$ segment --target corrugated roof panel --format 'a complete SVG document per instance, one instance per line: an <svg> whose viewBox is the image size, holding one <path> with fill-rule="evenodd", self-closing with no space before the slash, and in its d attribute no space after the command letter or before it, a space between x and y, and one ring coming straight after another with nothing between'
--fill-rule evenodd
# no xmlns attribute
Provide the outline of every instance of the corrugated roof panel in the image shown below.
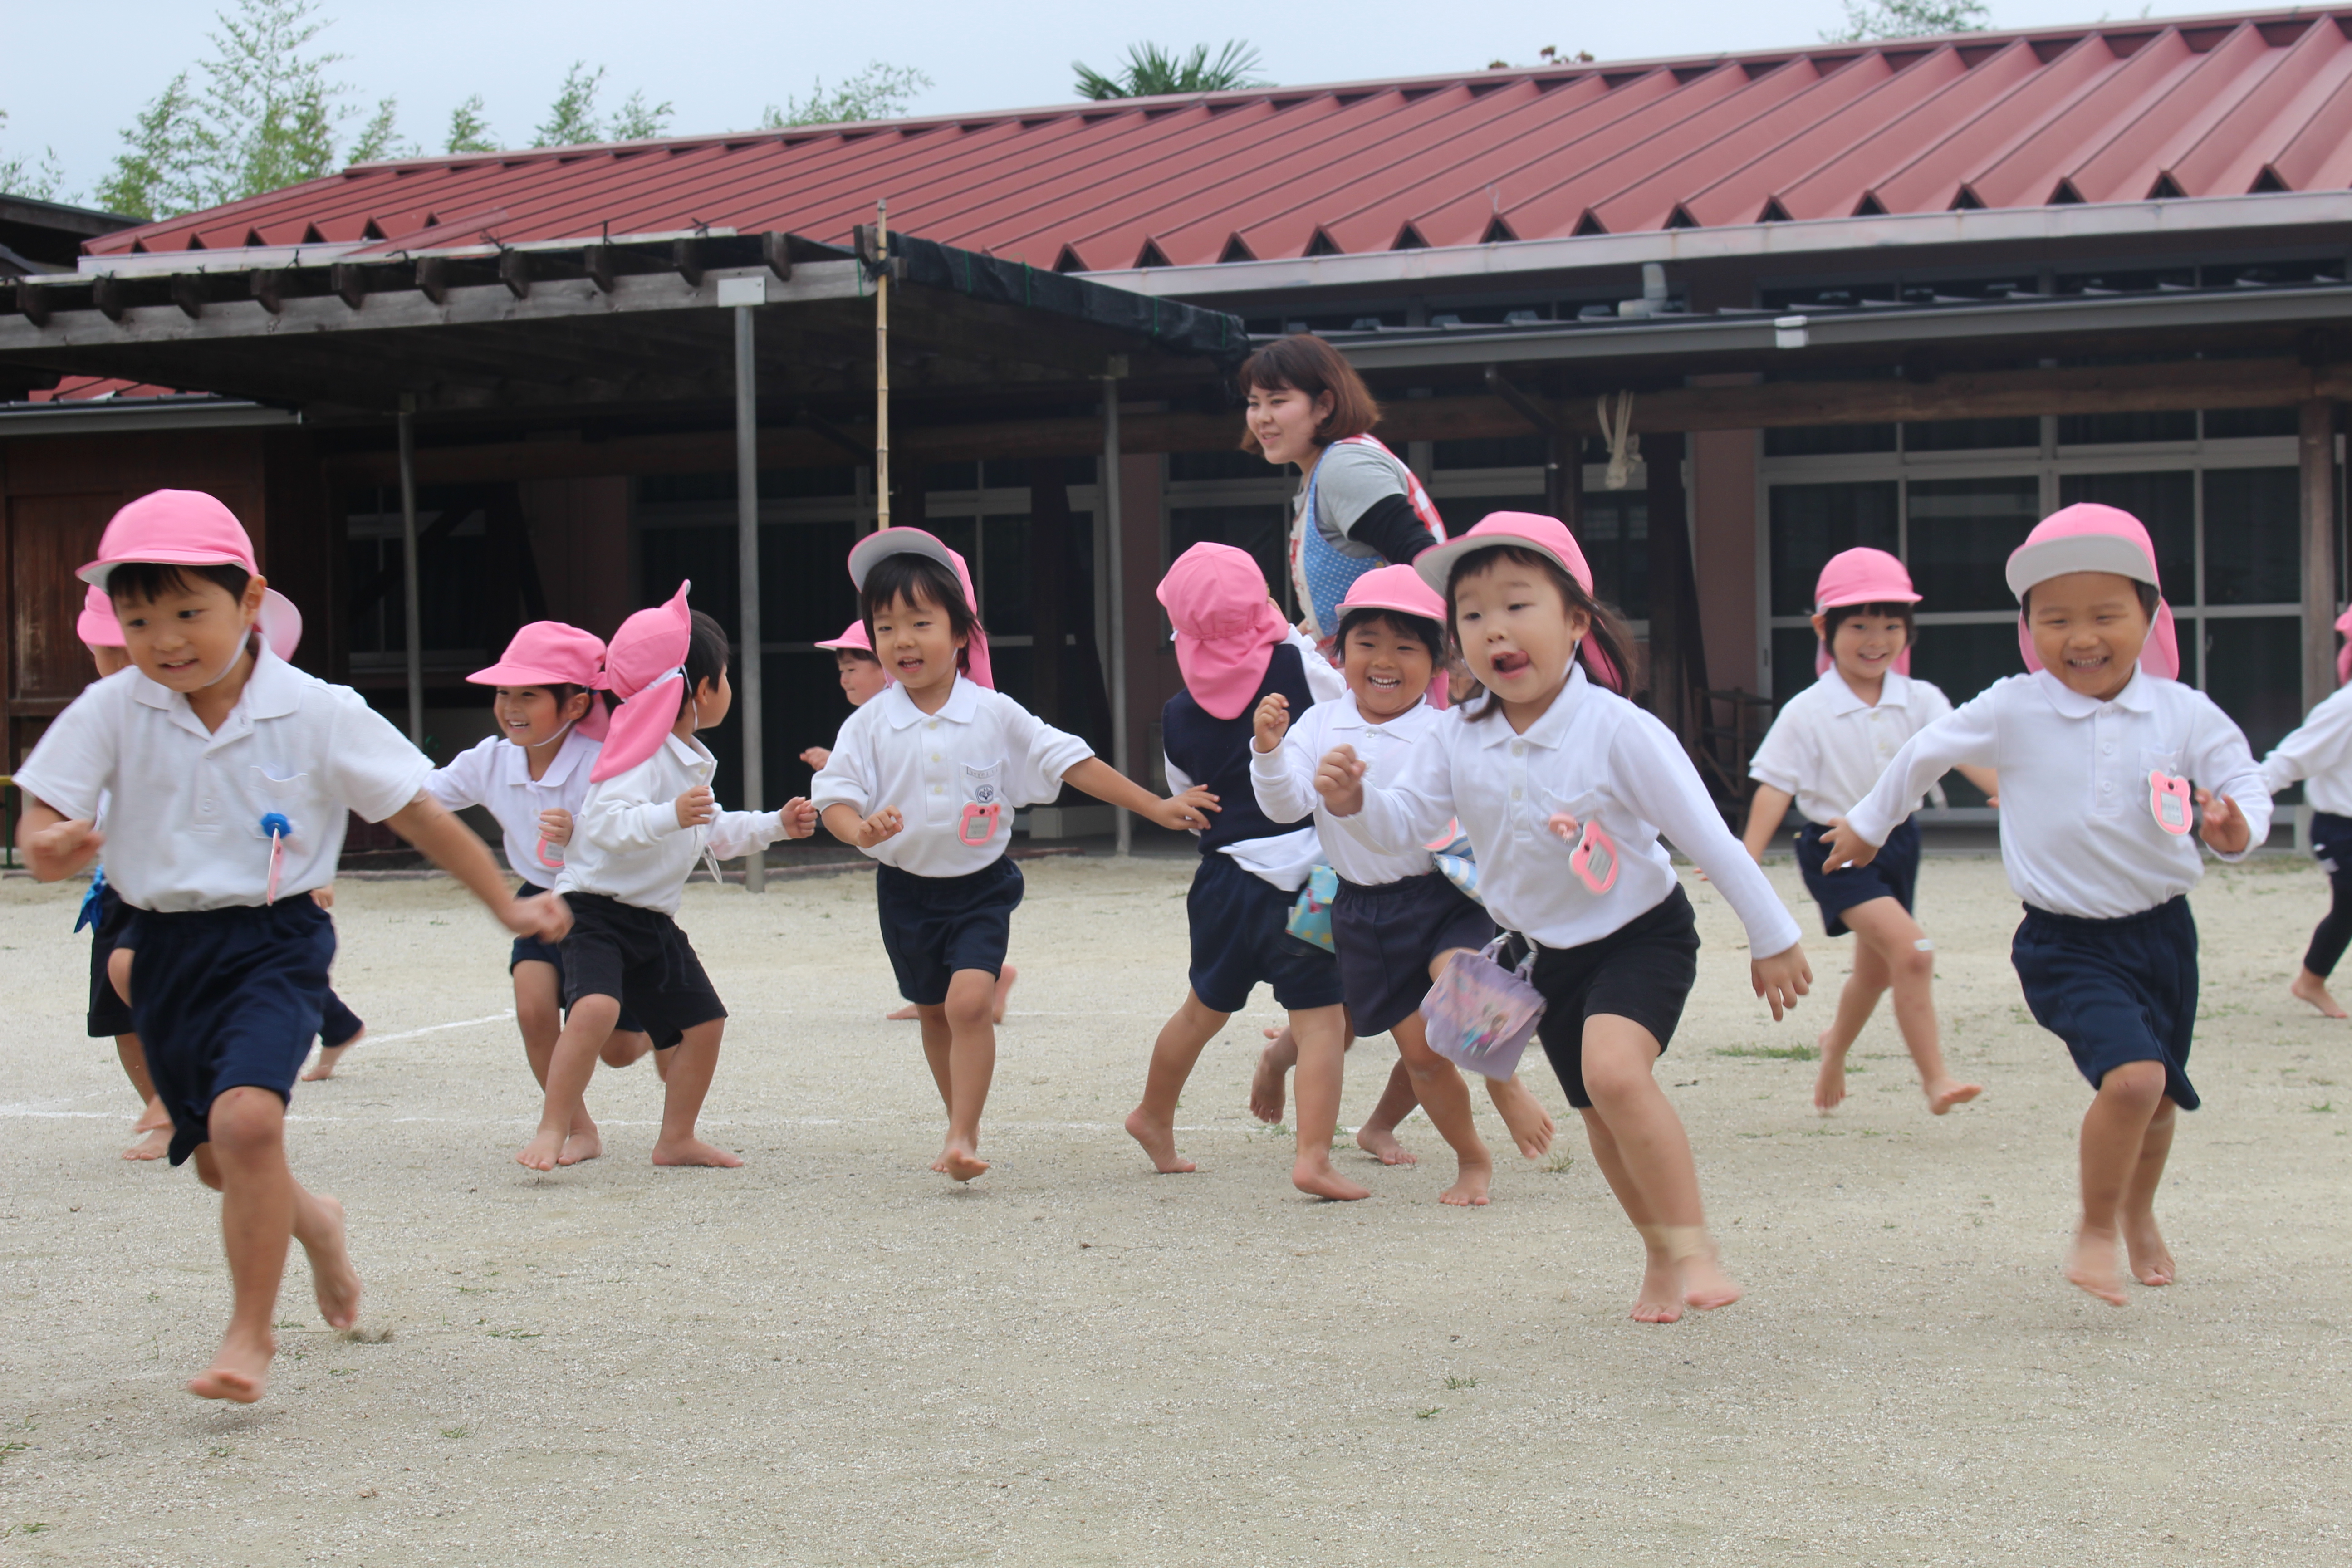
<svg viewBox="0 0 2352 1568"><path fill-rule="evenodd" d="M1570 226L1588 211L1611 233L1663 227L1689 188L1688 169L1695 162L1720 165L1727 153L1747 145L1754 128L1819 84L1819 71L1810 60L1785 61L1752 77L1736 65L1727 68L1744 80L1730 95L1697 113L1683 116L1583 171L1570 185L1526 207L1528 219L1539 229L1550 225L1553 200L1578 209Z"/></svg>
<svg viewBox="0 0 2352 1568"><path fill-rule="evenodd" d="M2292 128L2274 129L2276 121L2308 87L2339 61L2346 49L2343 33L2332 22L2318 18L2304 28L2301 37L2283 51L2273 47L2257 67L2246 72L2235 85L2239 94L2192 147L2167 166L2177 183L2190 195L2236 195L2249 190L2261 168L2292 134ZM2315 103L2304 107L2305 116Z"/></svg>
<svg viewBox="0 0 2352 1568"><path fill-rule="evenodd" d="M2137 41L2095 82L2068 100L2056 112L2034 126L1971 177L1969 184L1987 207L2029 205L2052 200L2062 184L2078 191L2081 166L2109 141L2118 121L2133 119L2198 58L2177 29L2167 27L2154 37ZM2103 38L2099 42L2115 57L2117 41Z"/></svg>
<svg viewBox="0 0 2352 1568"><path fill-rule="evenodd" d="M1865 209L1894 212L1948 210L1958 188L1931 193L1925 205L1889 206L1877 189L1924 158L2014 87L2042 68L2030 43L2014 39L1969 64L1972 50L1955 49L1967 68L1934 91L1906 104L1880 132L1832 159L1781 195L1792 216L1845 216Z"/></svg>
<svg viewBox="0 0 2352 1568"><path fill-rule="evenodd" d="M1783 192L1888 118L1889 107L1958 75L1965 68L1955 50L1939 49L1925 57L1902 59L1879 52L1867 53L1838 65L1823 79L1820 118L1796 126L1759 128L1758 151L1685 197L1683 205L1701 226L1759 221L1768 208L1780 204ZM1768 141L1769 132L1780 132L1781 140Z"/></svg>
<svg viewBox="0 0 2352 1568"><path fill-rule="evenodd" d="M2076 188L2086 202L2148 199L2171 163L2237 100L2239 80L2250 72L2259 72L2272 52L2257 27L2233 26L2126 123L2116 125L2108 145L2084 163L2075 177Z"/></svg>
<svg viewBox="0 0 2352 1568"><path fill-rule="evenodd" d="M1873 185L1873 195L1890 211L1927 210L1955 205L1966 190L1978 204L1990 205L1971 180L2012 147L2029 140L2073 102L2115 69L2117 61L2103 39L2087 36L2021 77L2011 87L1985 102L1973 116L1953 125L1937 142Z"/></svg>
<svg viewBox="0 0 2352 1568"><path fill-rule="evenodd" d="M2274 156L2270 166L2278 183L2290 191L2341 188L2352 183L2352 76L2338 83Z"/></svg>

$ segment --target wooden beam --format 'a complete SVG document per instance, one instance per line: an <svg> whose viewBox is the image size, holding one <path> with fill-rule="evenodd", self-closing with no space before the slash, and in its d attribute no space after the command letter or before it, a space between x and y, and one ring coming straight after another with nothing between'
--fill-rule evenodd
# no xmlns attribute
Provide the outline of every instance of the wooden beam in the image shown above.
<svg viewBox="0 0 2352 1568"><path fill-rule="evenodd" d="M583 261L588 277L601 293L610 295L614 290L615 275L614 247L605 244L590 247L585 251Z"/></svg>
<svg viewBox="0 0 2352 1568"><path fill-rule="evenodd" d="M498 266L499 278L516 300L524 300L530 295L531 279L529 255L524 251L509 248L499 252ZM609 289L599 290L609 294Z"/></svg>
<svg viewBox="0 0 2352 1568"><path fill-rule="evenodd" d="M18 280L15 289L18 310L37 327L47 327L50 318L50 306L44 289L24 280Z"/></svg>
<svg viewBox="0 0 2352 1568"><path fill-rule="evenodd" d="M2315 397L2299 406L2299 444L2303 625L2302 702L2306 712L2336 690L2334 620L2337 613L2336 521L2336 403Z"/></svg>
<svg viewBox="0 0 2352 1568"><path fill-rule="evenodd" d="M283 274L279 268L254 268L248 274L248 294L262 309L273 317L283 312L282 287Z"/></svg>
<svg viewBox="0 0 2352 1568"><path fill-rule="evenodd" d="M793 263L788 235L777 232L766 232L761 237L762 258L772 274L781 280L789 282L793 275Z"/></svg>
<svg viewBox="0 0 2352 1568"><path fill-rule="evenodd" d="M446 305L449 290L446 258L436 256L428 256L417 259L415 265L415 281L417 289L434 306Z"/></svg>
<svg viewBox="0 0 2352 1568"><path fill-rule="evenodd" d="M171 281L171 293L173 303L192 321L204 314L203 278L200 274L184 272L173 274Z"/></svg>
<svg viewBox="0 0 2352 1568"><path fill-rule="evenodd" d="M361 310L369 292L369 280L366 269L357 265L340 263L331 268L331 290L349 310L355 312Z"/></svg>

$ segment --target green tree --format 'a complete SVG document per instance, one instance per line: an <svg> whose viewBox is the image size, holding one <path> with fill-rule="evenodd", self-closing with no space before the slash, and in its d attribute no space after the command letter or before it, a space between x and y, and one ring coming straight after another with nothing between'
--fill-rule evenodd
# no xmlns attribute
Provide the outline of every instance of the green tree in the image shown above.
<svg viewBox="0 0 2352 1568"><path fill-rule="evenodd" d="M118 214L149 219L194 209L206 204L207 173L216 153L189 87L189 74L183 70L139 114L131 126L121 132L125 147L95 194L100 206Z"/></svg>
<svg viewBox="0 0 2352 1568"><path fill-rule="evenodd" d="M674 113L674 106L668 100L649 107L641 89L632 93L614 113L606 129L606 136L609 141L621 142L656 138L664 134Z"/></svg>
<svg viewBox="0 0 2352 1568"><path fill-rule="evenodd" d="M1075 89L1081 97L1097 100L1136 97L1212 92L1273 85L1255 75L1263 65L1256 48L1240 40L1229 40L1213 59L1206 44L1197 45L1181 57L1150 42L1129 47L1121 68L1108 76L1076 60L1071 63L1076 75Z"/></svg>
<svg viewBox="0 0 2352 1568"><path fill-rule="evenodd" d="M484 101L480 94L474 94L452 110L444 152L452 154L488 153L500 150L483 114Z"/></svg>
<svg viewBox="0 0 2352 1568"><path fill-rule="evenodd" d="M598 114L596 103L607 69L601 66L591 71L582 60L571 66L545 121L535 129L533 147L565 146L645 139L662 135L675 110L669 100L648 106L642 90L633 92L608 121Z"/></svg>
<svg viewBox="0 0 2352 1568"><path fill-rule="evenodd" d="M1824 41L1837 43L1858 42L1985 31L1991 26L1991 14L1986 0L1844 0L1846 25L1843 31L1822 34Z"/></svg>
<svg viewBox="0 0 2352 1568"><path fill-rule="evenodd" d="M11 156L0 152L0 194L10 194L47 201L64 201L64 177L52 149L46 148L38 163L31 163L22 156ZM0 130L5 130L8 118L6 110L0 110Z"/></svg>
<svg viewBox="0 0 2352 1568"><path fill-rule="evenodd" d="M805 99L789 98L781 105L770 104L764 110L761 124L766 129L880 120L901 116L919 93L934 85L931 78L915 68L894 66L876 59L827 91L820 77L813 79L811 94Z"/></svg>

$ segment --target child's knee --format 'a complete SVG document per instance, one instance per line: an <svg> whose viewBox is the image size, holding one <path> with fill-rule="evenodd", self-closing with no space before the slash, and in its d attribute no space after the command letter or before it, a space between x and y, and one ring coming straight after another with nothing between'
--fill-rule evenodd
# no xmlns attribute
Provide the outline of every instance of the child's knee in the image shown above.
<svg viewBox="0 0 2352 1568"><path fill-rule="evenodd" d="M2152 1114L2170 1102L2164 1098L2168 1079L2163 1064L2156 1061L2139 1061L2124 1064L2110 1069L2102 1078L2097 1092L2100 1098L2143 1108Z"/></svg>
<svg viewBox="0 0 2352 1568"><path fill-rule="evenodd" d="M1888 964L1895 982L1926 982L1933 978L1935 957L1932 944L1921 946L1928 939L1921 938L1917 942L1898 945L1889 957Z"/></svg>
<svg viewBox="0 0 2352 1568"><path fill-rule="evenodd" d="M985 970L958 971L951 978L945 1004L945 1013L951 1028L969 1028L993 1020L994 994L998 976Z"/></svg>
<svg viewBox="0 0 2352 1568"><path fill-rule="evenodd" d="M233 1157L282 1144L286 1105L272 1090L242 1085L225 1091L215 1099L208 1113L207 1127L211 1146L223 1156Z"/></svg>

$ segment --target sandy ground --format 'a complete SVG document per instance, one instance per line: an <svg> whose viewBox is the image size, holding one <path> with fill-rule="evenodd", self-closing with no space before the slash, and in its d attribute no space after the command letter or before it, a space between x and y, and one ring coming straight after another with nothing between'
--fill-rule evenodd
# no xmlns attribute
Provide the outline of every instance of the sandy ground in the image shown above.
<svg viewBox="0 0 2352 1568"><path fill-rule="evenodd" d="M0 884L6 1376L0 1389L0 1563L1271 1563L1348 1562L2026 1563L2342 1563L2352 1535L2347 1427L2352 1028L2301 1012L2283 994L2325 886L2307 860L2277 854L2203 885L2205 1002L2194 1069L2209 1108L2186 1121L2162 1210L2184 1279L2109 1310L2060 1280L2084 1086L2022 1010L2005 953L2017 910L1990 858L1931 858L1920 908L1942 943L1939 999L1955 1064L1991 1086L1981 1103L1931 1121L1882 1011L1844 1113L1812 1115L1810 1064L1738 1053L1811 1042L1828 996L1778 1027L1749 996L1738 930L1719 899L1692 878L1707 949L1684 1032L1659 1068L1693 1133L1713 1216L1747 1300L1668 1329L1628 1322L1637 1250L1572 1126L1551 1169L1508 1163L1490 1210L1440 1207L1442 1144L1415 1119L1420 1169L1345 1162L1377 1194L1352 1206L1310 1203L1287 1187L1287 1138L1256 1129L1244 1102L1261 1008L1211 1048L1182 1111L1201 1174L1156 1178L1121 1131L1153 1031L1183 991L1182 861L1035 862L1013 946L1025 975L1003 1037L986 1178L964 1191L929 1173L941 1117L910 1026L881 1020L893 998L862 875L788 882L761 900L698 884L682 915L735 1014L705 1128L747 1158L740 1173L655 1171L646 1162L659 1088L646 1067L598 1078L611 1158L545 1178L509 1163L535 1116L493 927L446 881L345 883L339 984L375 1031L333 1083L302 1089L290 1134L298 1172L349 1203L374 1344L327 1333L291 1268L276 1385L251 1411L197 1404L179 1385L206 1357L226 1311L212 1201L188 1173L120 1162L133 1108L107 1044L81 1037L84 942L68 933L78 889ZM1347 1110L1366 1111L1392 1056L1360 1046ZM1818 973L1833 987L1847 947L1812 939Z"/></svg>

